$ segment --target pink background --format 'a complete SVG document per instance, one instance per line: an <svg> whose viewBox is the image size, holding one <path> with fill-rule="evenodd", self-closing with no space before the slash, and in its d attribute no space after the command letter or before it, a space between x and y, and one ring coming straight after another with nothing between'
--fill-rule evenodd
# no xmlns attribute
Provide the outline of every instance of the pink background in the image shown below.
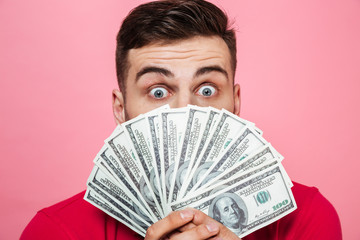
<svg viewBox="0 0 360 240"><path fill-rule="evenodd" d="M114 61L115 36L121 21L127 12L136 5L145 1L126 1L52 0L0 0L0 99L1 109L0 126L1 170L0 239L17 239L26 225L39 209L69 197L85 189L86 180L93 165L92 160L101 147L104 139L110 134L115 126L112 116L111 103L111 91L116 85ZM264 136L285 156L284 165L293 180L309 185L318 187L337 209L342 223L344 239L360 239L358 223L360 190L358 177L360 165L358 157L360 115L359 111L360 69L360 0L313 0L297 1L279 0L265 1L243 0L237 1L213 0L234 18L237 30L239 63L236 79L242 85L242 117L255 122L264 132Z"/></svg>

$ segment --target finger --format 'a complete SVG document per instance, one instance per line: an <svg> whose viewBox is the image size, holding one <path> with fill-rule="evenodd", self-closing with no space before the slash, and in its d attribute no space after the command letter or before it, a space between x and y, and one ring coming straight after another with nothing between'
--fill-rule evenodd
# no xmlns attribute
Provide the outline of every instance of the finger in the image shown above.
<svg viewBox="0 0 360 240"><path fill-rule="evenodd" d="M205 224L212 222L218 222L216 221L212 218L207 215L199 210L195 209L191 209L194 213L194 219L193 217L192 223L196 225Z"/></svg>
<svg viewBox="0 0 360 240"><path fill-rule="evenodd" d="M214 223L210 223L208 224L202 224L184 232L175 234L170 236L170 239L173 240L192 239L199 239L199 240L203 239L207 239L211 237L215 236L219 233L220 227L219 229L219 224Z"/></svg>
<svg viewBox="0 0 360 240"><path fill-rule="evenodd" d="M194 212L195 213L192 223L196 225L203 224L215 223L216 224L219 226L220 230L218 234L214 239L218 240L219 239L235 240L239 240L240 238L234 233L222 224L218 222L204 213L198 210L194 209L192 209Z"/></svg>
<svg viewBox="0 0 360 240"><path fill-rule="evenodd" d="M165 236L169 233L173 232L176 229L184 225L192 220L194 216L194 211L191 209L187 209L183 210L170 213L168 216L160 220L152 225L148 228L146 233L145 240L157 240L164 237Z"/></svg>
<svg viewBox="0 0 360 240"><path fill-rule="evenodd" d="M173 238L177 235L182 233L181 232L175 231L167 235L167 237L163 240L168 240Z"/></svg>
<svg viewBox="0 0 360 240"><path fill-rule="evenodd" d="M195 223L190 222L186 224L178 229L179 232L182 232L187 231L197 226L198 225L193 224Z"/></svg>

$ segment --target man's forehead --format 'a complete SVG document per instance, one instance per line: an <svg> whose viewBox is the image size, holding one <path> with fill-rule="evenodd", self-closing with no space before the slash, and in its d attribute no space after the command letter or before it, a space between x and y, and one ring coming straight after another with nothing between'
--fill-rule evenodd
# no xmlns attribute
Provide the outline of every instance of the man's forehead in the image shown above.
<svg viewBox="0 0 360 240"><path fill-rule="evenodd" d="M214 43L218 45L223 45L224 47L228 47L227 46L224 40L218 36L194 36L194 37L176 40L168 40L170 41L163 40L155 41L148 44L142 47L138 48L130 49L133 50L145 48L157 48L169 49L173 47L174 46L179 46L183 48L194 45L194 44L199 43L204 47L206 48L208 44ZM208 43L207 44L204 45L204 43Z"/></svg>
<svg viewBox="0 0 360 240"><path fill-rule="evenodd" d="M184 40L167 43L155 43L147 45L141 48L133 49L129 51L128 59L131 67L141 67L145 64L151 63L160 64L172 61L183 61L190 60L202 62L209 62L213 61L221 64L223 68L231 67L230 62L230 52L224 40L216 36L209 37L196 37Z"/></svg>

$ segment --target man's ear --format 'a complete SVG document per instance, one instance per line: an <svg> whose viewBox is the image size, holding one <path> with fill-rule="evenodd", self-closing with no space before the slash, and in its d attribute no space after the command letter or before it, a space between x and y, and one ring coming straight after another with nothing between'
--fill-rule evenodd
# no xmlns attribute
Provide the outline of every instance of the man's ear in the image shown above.
<svg viewBox="0 0 360 240"><path fill-rule="evenodd" d="M115 88L112 92L112 102L114 118L116 123L119 124L125 122L125 113L124 102L124 98L123 94L120 90L116 89Z"/></svg>
<svg viewBox="0 0 360 240"><path fill-rule="evenodd" d="M234 98L234 114L239 116L240 115L241 101L241 91L240 86L239 84L235 84L234 86L234 90L233 94Z"/></svg>

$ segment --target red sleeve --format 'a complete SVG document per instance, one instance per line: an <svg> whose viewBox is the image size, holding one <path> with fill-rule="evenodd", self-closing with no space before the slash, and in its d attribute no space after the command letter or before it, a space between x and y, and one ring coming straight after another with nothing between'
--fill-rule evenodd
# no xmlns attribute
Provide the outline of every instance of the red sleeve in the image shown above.
<svg viewBox="0 0 360 240"><path fill-rule="evenodd" d="M45 214L43 212L39 211L25 228L20 238L20 240L31 240L35 239L39 240L46 239L59 240L70 239L68 235L63 231L64 230L50 218Z"/></svg>

